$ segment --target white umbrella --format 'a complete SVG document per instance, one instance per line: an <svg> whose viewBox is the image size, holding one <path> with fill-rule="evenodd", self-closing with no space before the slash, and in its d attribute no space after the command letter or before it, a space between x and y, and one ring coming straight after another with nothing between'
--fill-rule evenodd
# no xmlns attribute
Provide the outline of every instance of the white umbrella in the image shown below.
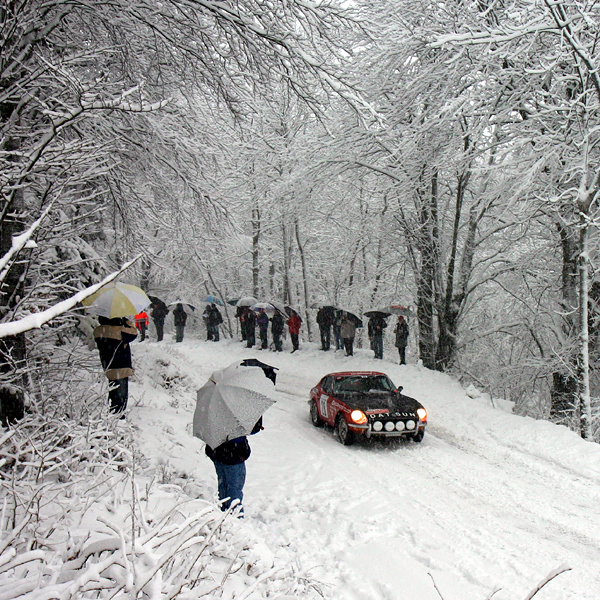
<svg viewBox="0 0 600 600"><path fill-rule="evenodd" d="M256 298L252 297L242 297L237 301L236 306L239 307L249 307L257 303L258 302Z"/></svg>
<svg viewBox="0 0 600 600"><path fill-rule="evenodd" d="M406 317L410 317L414 316L414 313L410 307L405 307L401 305L397 304L393 304L387 306L380 309L379 310L393 314L398 315L402 315Z"/></svg>
<svg viewBox="0 0 600 600"><path fill-rule="evenodd" d="M195 310L195 306L194 306L187 302L183 301L176 301L169 304L167 308L171 311L173 311L179 303L181 305L183 309L186 314L192 314Z"/></svg>
<svg viewBox="0 0 600 600"><path fill-rule="evenodd" d="M273 382L260 366L242 366L238 362L224 369L214 372L206 383L197 393L197 403L193 419L193 434L207 443L210 447L215 448L226 441L249 434L260 417L275 401L272 397L275 387Z"/></svg>
<svg viewBox="0 0 600 600"><path fill-rule="evenodd" d="M284 304L280 302L272 300L268 302L277 310L284 315L286 314Z"/></svg>
<svg viewBox="0 0 600 600"><path fill-rule="evenodd" d="M102 288L81 302L87 309L90 314L111 318L125 317L135 315L149 306L151 301L142 289L133 285L113 281Z"/></svg>
<svg viewBox="0 0 600 600"><path fill-rule="evenodd" d="M274 306L270 303L264 302L260 302L251 306L251 308L255 311L257 311L262 308L267 314L267 315L271 316L274 314L275 310Z"/></svg>

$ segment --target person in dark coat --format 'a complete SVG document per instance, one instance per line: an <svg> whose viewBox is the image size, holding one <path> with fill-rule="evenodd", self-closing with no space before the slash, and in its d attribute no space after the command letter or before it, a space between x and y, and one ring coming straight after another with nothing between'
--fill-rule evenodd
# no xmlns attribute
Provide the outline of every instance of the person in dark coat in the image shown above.
<svg viewBox="0 0 600 600"><path fill-rule="evenodd" d="M339 310L336 310L334 315L333 324L333 332L334 338L336 345L336 350L342 350L344 347L343 339L341 335L341 319L343 315L343 311Z"/></svg>
<svg viewBox="0 0 600 600"><path fill-rule="evenodd" d="M269 320L268 316L263 308L259 308L256 323L259 328L259 333L261 341L261 349L268 349L268 330Z"/></svg>
<svg viewBox="0 0 600 600"><path fill-rule="evenodd" d="M207 335L207 341L213 341L213 331L210 322L210 311L211 313L210 305L206 305L206 306L203 312L202 318L206 329Z"/></svg>
<svg viewBox="0 0 600 600"><path fill-rule="evenodd" d="M243 495L243 489L246 477L246 469L245 462L252 453L246 435L225 442L214 449L207 444L204 451L214 464L217 476L218 486L218 495L222 512L227 510L233 505L239 508L238 516L243 518L243 509L242 505ZM252 430L251 435L255 434L263 429L261 416Z"/></svg>
<svg viewBox="0 0 600 600"><path fill-rule="evenodd" d="M282 314L276 309L271 321L271 328L274 347L277 352L282 352L282 336L284 329L284 320Z"/></svg>
<svg viewBox="0 0 600 600"><path fill-rule="evenodd" d="M333 322L333 312L331 307L321 307L317 313L316 319L319 327L321 340L321 350L326 351L330 350L331 340L331 329Z"/></svg>
<svg viewBox="0 0 600 600"><path fill-rule="evenodd" d="M210 328L212 336L212 340L216 342L220 340L219 330L219 326L223 321L222 315L214 302L207 308L209 309L208 318L208 325Z"/></svg>
<svg viewBox="0 0 600 600"><path fill-rule="evenodd" d="M346 352L346 356L353 356L353 344L356 332L356 321L344 311L340 323L340 334L341 334Z"/></svg>
<svg viewBox="0 0 600 600"><path fill-rule="evenodd" d="M395 345L398 349L399 352L400 364L406 364L405 352L408 341L409 333L409 328L405 318L401 315L398 316L398 321L394 330L395 334Z"/></svg>
<svg viewBox="0 0 600 600"><path fill-rule="evenodd" d="M255 335L256 319L254 311L250 308L246 306L245 318L244 320L246 328L246 334L247 348L252 348L255 343Z"/></svg>
<svg viewBox="0 0 600 600"><path fill-rule="evenodd" d="M387 326L387 321L381 316L377 315L370 318L368 324L368 334L371 341L371 345L376 359L383 359L383 342L384 330Z"/></svg>
<svg viewBox="0 0 600 600"><path fill-rule="evenodd" d="M93 334L99 351L101 363L110 385L108 394L110 411L116 414L123 413L126 409L128 398L128 378L133 374L130 344L137 336L137 331L133 324L124 318L108 318L100 316L98 320L99 324L94 330Z"/></svg>
<svg viewBox="0 0 600 600"><path fill-rule="evenodd" d="M165 319L168 313L168 307L163 303L154 302L151 306L151 316L153 320L156 330L157 334L157 341L159 342L163 340L164 332L164 325Z"/></svg>
<svg viewBox="0 0 600 600"><path fill-rule="evenodd" d="M173 311L174 324L175 328L175 342L182 342L184 337L184 331L187 319L187 314L184 309L181 303L178 303Z"/></svg>

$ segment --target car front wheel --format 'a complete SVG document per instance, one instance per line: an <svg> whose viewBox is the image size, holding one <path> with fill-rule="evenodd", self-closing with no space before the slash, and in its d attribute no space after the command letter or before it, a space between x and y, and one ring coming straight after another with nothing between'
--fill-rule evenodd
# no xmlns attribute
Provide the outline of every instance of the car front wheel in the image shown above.
<svg viewBox="0 0 600 600"><path fill-rule="evenodd" d="M310 402L310 416L312 424L316 427L322 427L324 424L319 415L317 406L315 401Z"/></svg>
<svg viewBox="0 0 600 600"><path fill-rule="evenodd" d="M344 445L350 445L354 443L354 435L352 431L348 428L348 425L345 419L342 415L339 415L336 422L336 429L339 441Z"/></svg>
<svg viewBox="0 0 600 600"><path fill-rule="evenodd" d="M419 443L423 440L425 432L425 429L421 429L413 436L413 440L414 442Z"/></svg>

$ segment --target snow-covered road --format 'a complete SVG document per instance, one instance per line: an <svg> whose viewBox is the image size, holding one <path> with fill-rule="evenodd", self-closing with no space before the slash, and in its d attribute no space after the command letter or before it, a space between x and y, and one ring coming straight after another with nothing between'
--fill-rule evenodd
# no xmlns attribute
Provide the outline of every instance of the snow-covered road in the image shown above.
<svg viewBox="0 0 600 600"><path fill-rule="evenodd" d="M240 343L227 340L216 343L185 339L182 344L144 342L133 347L138 371L132 386L132 422L141 427L140 444L145 453L174 471L192 476L200 492L210 499L216 489L214 469L202 451L203 443L190 436L195 391L213 371L242 358L254 356L279 368L276 404L265 414L265 431L250 439L253 452L247 464L248 477L245 489L246 522L281 563L291 564L316 583L325 597L334 599L393 600L484 600L498 587L495 600L523 600L547 574L566 562L572 569L553 580L536 595L536 600L598 600L600 593L600 445L585 442L562 427L517 416L493 406L485 396L470 398L453 378L412 365L402 367L386 360L375 361L368 350L347 358L333 352L324 353L308 345L295 355L247 350ZM313 427L309 420L307 400L310 388L327 372L352 369L374 369L386 372L394 382L425 405L429 413L429 427L422 444L406 443L342 446L330 430Z"/></svg>

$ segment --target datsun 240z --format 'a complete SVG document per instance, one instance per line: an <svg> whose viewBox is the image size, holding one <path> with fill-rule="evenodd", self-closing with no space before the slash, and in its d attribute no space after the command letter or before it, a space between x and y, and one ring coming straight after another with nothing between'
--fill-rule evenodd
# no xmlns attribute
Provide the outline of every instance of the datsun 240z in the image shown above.
<svg viewBox="0 0 600 600"><path fill-rule="evenodd" d="M315 427L328 425L334 428L342 445L350 445L361 436L365 438L389 438L407 437L418 443L423 439L427 422L427 411L418 401L402 394L402 387L397 388L388 376L383 373L366 371L335 372L327 375L311 390L309 403L311 421Z"/></svg>

